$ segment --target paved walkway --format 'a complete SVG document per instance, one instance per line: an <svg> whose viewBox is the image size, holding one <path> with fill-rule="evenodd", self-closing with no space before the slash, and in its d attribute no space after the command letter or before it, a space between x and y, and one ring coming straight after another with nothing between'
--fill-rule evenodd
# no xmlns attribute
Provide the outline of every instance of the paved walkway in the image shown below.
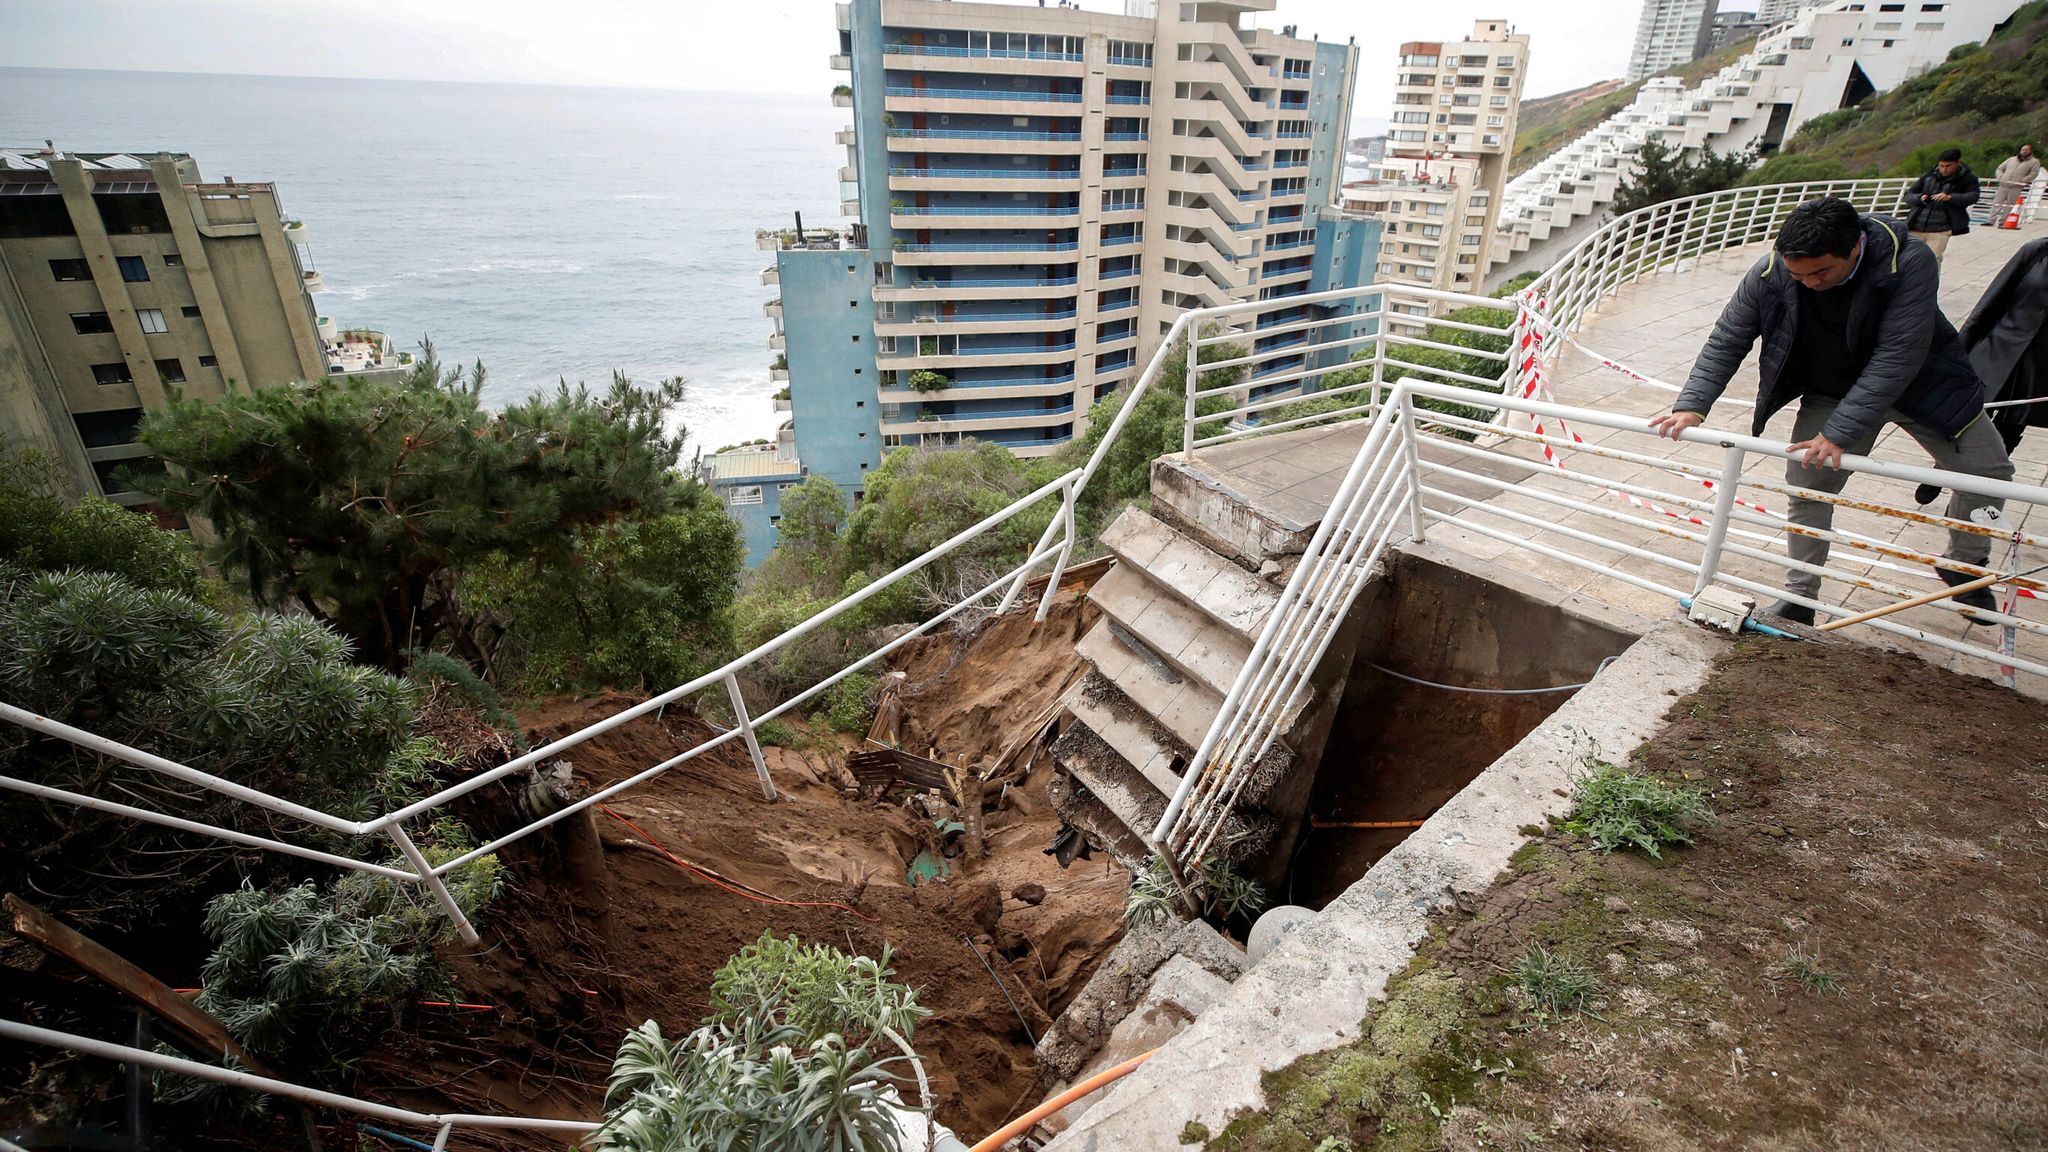
<svg viewBox="0 0 2048 1152"><path fill-rule="evenodd" d="M1654 378L1680 384L1738 279L1763 252L1760 246L1723 253L1622 289L1576 334L1581 343ZM1364 436L1363 421L1335 427L1276 434L1197 451L1199 465L1268 511L1308 525L1320 518ZM1585 512L1574 512L1513 492L1499 493L1439 476L1432 485L1457 491L1464 500L1437 503L1462 519L1598 562L1607 567L1689 590L1692 576L1679 570L1490 514L1500 508L1671 556L1696 559L1700 546ZM1655 620L1675 610L1667 597L1456 525L1431 526L1428 537L1498 566L1505 581L1524 573L1550 585L1552 599L1585 596ZM1673 394L1631 380L1575 351L1551 366L1555 398L1559 403L1649 417L1667 410ZM1947 252L1941 296L1945 312L1958 324L2018 245L2048 232L2040 223L2022 231L1978 230L1954 242ZM1496 449L1509 458L1490 464L1438 450L1427 455L1617 511L1681 527L1685 525L1553 473L1535 444L1510 440ZM1698 499L1710 497L1705 488L1663 469L1569 451L1561 463L1575 471ZM1945 532L1928 525L1843 507L1835 527L1937 553L1945 549ZM1588 427L1575 429L1588 443L1719 469L1720 451L1622 431ZM1851 566L1843 562L1872 556L1837 545L1830 563L1919 594L1939 587L1927 565L1898 560ZM1918 607L1891 619L1989 649L2001 630L1971 625L1949 611ZM1845 496L1898 508L1913 509L1909 485L1863 474L1852 481ZM1849 630L1863 641L1909 646L1934 661L1976 674L1996 674L1990 664L1923 644L1897 641L1867 627ZM2015 453L2018 482L2048 485L2048 433L2033 433ZM1888 428L1873 453L1879 459L1922 466L1930 463L1909 436ZM1827 601L1862 609L1894 598L1830 579L1821 593ZM1775 587L1784 570L1763 560L1730 557L1727 570ZM1750 411L1723 401L1706 426L1749 433ZM1754 353L1726 393L1728 398L1754 399L1757 382ZM1783 483L1784 462L1756 457L1745 472L1750 480ZM1782 534L1769 527L1737 525L1758 535L1741 541L1782 556ZM2007 510L2023 530L2048 533L2048 514L2029 506ZM2020 655L2048 664L2048 638L2019 634ZM1764 439L1786 440L1794 413L1789 408L1766 425ZM1782 514L1785 497L1746 489L1741 497ZM2048 621L2048 605L2022 599L2018 614ZM2022 675L2019 686L2031 694L2048 695L2048 680ZM2019 561L2024 568L2048 560L2029 547ZM2007 546L1997 545L1991 564L2003 568Z"/></svg>

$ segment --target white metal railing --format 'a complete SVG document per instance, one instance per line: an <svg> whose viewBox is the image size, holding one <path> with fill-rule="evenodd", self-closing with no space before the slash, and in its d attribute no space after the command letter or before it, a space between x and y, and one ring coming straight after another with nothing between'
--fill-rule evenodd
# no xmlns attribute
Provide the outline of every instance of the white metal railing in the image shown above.
<svg viewBox="0 0 2048 1152"><path fill-rule="evenodd" d="M1644 416L1599 411L1413 378L1384 391L1357 455L1153 834L1154 842L1189 867L1217 848L1231 810L1256 765L1290 726L1307 697L1310 676L1385 550L1441 522L1669 598L1678 605L1714 584L1761 597L1785 597L1814 609L1824 619L1854 616L1862 609L1789 595L1775 585L1786 569L1803 571L1898 602L1915 595L1895 575L1932 576L1937 566L1974 576L2021 572L2020 549L2048 547L2048 539L2013 529L2033 506L2048 504L2048 487L2004 482L1850 455L1842 469L1909 485L1926 483L2003 500L2008 510L1988 522L1963 521L1744 475L1752 460L1788 458L1784 443L1707 429L1687 429L1682 444L1713 450L1704 455L1677 447L1670 456ZM2048 593L2048 583L2022 577L2005 580L2001 611L1975 610L1947 600L1858 625L2014 671L2048 677L2048 657L2018 653L2019 637L2048 648L2048 624L2016 613L2020 600ZM1898 534L1795 527L1767 510L1794 496L1885 518L1909 530ZM1952 530L1986 537L1994 547L1989 567L1941 559L1936 541L1919 547L1907 539L1916 532L1944 537ZM1620 481L1567 465L1562 454L1581 452L1664 471L1658 482ZM1471 416L1422 410L1425 401L1517 412L1556 432L1507 431ZM1969 644L1931 627L1959 615L1997 626L1998 648ZM1781 550L1787 532L1830 541L1834 551L1827 566L1794 561ZM1587 444L1569 430L1573 425L1626 434ZM1471 465L1474 460L1513 461L1526 476ZM1508 491L1517 497L1514 508L1492 498ZM1613 446L1633 436L1644 451ZM1533 462L1523 445L1549 451ZM1553 511L1527 511L1530 500Z"/></svg>

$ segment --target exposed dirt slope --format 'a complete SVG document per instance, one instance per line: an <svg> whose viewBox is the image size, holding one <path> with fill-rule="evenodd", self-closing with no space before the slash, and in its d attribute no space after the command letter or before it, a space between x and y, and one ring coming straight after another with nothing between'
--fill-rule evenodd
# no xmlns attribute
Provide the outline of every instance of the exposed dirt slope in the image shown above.
<svg viewBox="0 0 2048 1152"><path fill-rule="evenodd" d="M672 1036L692 1029L705 1012L711 975L731 954L766 931L798 935L870 955L890 946L898 974L935 1013L916 1030L944 1122L977 1138L1019 1111L1036 1092L1033 1051L997 977L1036 1033L1042 1032L1120 934L1125 877L1100 861L1063 871L1043 851L1060 825L1043 800L1045 765L988 815L990 856L952 861L957 873L945 883L909 888L904 865L919 846L919 821L899 803L849 799L812 773L829 755L769 749L781 800L765 803L744 748L735 744L688 761L608 805L636 828L606 814L595 821L602 848L572 836L536 835L529 850L507 854L517 888L494 912L481 954L456 958L463 999L496 1009L431 1018L413 1034L393 1032L365 1069L381 1096L419 1105L588 1117L596 1114L609 1058L625 1028L652 1017ZM1028 612L995 620L969 641L933 637L909 652L911 720L949 762L977 763L1022 738L1075 667L1073 641L1089 608L1069 599L1044 626L1032 627ZM680 754L712 730L693 716L673 711L622 726L570 752L579 786L600 787ZM548 706L527 720L536 743L574 730L632 704L630 697L609 696ZM764 904L719 888L648 849L649 838L687 860L787 901L843 901L860 911ZM1035 907L1009 895L1027 882L1046 890ZM427 1092L399 1087L437 1078L446 1080ZM506 1140L507 1146L550 1147L545 1141Z"/></svg>

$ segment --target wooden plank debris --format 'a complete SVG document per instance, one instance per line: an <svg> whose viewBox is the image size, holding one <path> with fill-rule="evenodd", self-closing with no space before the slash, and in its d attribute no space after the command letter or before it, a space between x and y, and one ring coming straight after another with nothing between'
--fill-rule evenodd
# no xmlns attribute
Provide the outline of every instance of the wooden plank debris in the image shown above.
<svg viewBox="0 0 2048 1152"><path fill-rule="evenodd" d="M13 933L50 954L72 964L131 999L169 1025L194 1052L213 1060L225 1055L233 1056L243 1070L275 1079L285 1078L249 1054L218 1020L139 967L10 893L0 900L11 916Z"/></svg>

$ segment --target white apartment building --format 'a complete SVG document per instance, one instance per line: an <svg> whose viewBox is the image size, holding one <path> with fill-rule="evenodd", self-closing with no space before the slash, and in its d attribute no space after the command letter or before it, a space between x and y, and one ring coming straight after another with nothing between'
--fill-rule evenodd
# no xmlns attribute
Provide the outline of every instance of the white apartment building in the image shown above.
<svg viewBox="0 0 2048 1152"><path fill-rule="evenodd" d="M832 62L851 75L835 101L853 110L840 198L859 223L825 251L791 245L779 251L773 349L785 353L796 439L803 464L852 490L889 449L905 444L995 442L1023 456L1048 454L1083 429L1091 405L1134 379L1172 322L1188 308L1306 293L1320 280L1318 232L1351 227L1333 213L1348 135L1357 48L1249 26L1278 0L1127 5L1121 14L1025 3L859 0L836 5L841 44ZM1372 261L1361 256L1337 274L1369 283ZM1275 341L1308 343L1300 330Z"/></svg>
<svg viewBox="0 0 2048 1152"><path fill-rule="evenodd" d="M1643 0L1627 76L1631 83L1686 65L1704 55L1711 41L1718 0Z"/></svg>
<svg viewBox="0 0 2048 1152"><path fill-rule="evenodd" d="M1636 172L1635 155L1645 141L1655 139L1668 148L1732 153L1770 150L1791 137L1806 120L1894 87L1937 66L1959 45L1982 41L2018 7L2018 0L1832 0L1774 28L1747 54L1690 90L1674 77L1647 82L1633 104L1516 178L1505 192L1490 255L1489 284L1543 265L1555 246L1569 243L1602 220L1618 186Z"/></svg>
<svg viewBox="0 0 2048 1152"><path fill-rule="evenodd" d="M1344 189L1345 207L1383 219L1378 281L1477 293L1489 263L1493 213L1503 190L1529 58L1529 37L1515 32L1505 19L1476 20L1469 39L1402 44L1386 152L1371 180L1351 184Z"/></svg>

